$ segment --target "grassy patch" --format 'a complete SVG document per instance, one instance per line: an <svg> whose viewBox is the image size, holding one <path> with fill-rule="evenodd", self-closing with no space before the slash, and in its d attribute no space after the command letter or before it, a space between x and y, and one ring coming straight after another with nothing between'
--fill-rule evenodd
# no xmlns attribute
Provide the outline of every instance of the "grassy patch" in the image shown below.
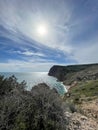
<svg viewBox="0 0 98 130"><path fill-rule="evenodd" d="M75 87L71 89L71 93L75 93L75 95L79 94L81 97L81 95L85 95L86 97L97 96L98 96L98 80L94 80L96 81L89 81L85 83L81 83Z"/></svg>
<svg viewBox="0 0 98 130"><path fill-rule="evenodd" d="M81 82L76 86L70 89L70 93L69 91L70 96L68 98L65 93L65 99L70 101L70 100L74 102L72 103L79 104L84 100L86 101L87 99L87 102L90 98L90 100L94 98L92 97L98 97L98 80L90 80L92 81L82 82Z"/></svg>

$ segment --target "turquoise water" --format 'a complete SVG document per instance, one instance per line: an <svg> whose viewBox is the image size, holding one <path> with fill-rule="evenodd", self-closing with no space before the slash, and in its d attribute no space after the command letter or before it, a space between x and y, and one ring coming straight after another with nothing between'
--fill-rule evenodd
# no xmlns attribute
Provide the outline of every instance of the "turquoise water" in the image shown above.
<svg viewBox="0 0 98 130"><path fill-rule="evenodd" d="M0 73L0 75L4 75L5 77L9 77L13 75L15 75L15 76L19 82L23 82L21 81L25 80L27 84L27 90L31 90L31 89L33 86L38 84L39 83L43 83L43 82L50 86L52 88L56 88L57 90L60 94L64 94L66 91L67 93L67 91L66 87L61 83L63 82L58 82L57 79L51 76L48 76L47 72L38 72L24 73L19 73L21 72L17 73L19 72L15 73L10 72L12 73L7 72L9 73L7 73L3 72L5 73Z"/></svg>

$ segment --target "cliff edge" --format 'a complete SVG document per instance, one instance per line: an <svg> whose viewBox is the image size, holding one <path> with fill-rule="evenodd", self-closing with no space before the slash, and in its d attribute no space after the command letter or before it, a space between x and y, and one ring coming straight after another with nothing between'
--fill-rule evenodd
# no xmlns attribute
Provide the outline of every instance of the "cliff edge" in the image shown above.
<svg viewBox="0 0 98 130"><path fill-rule="evenodd" d="M49 76L53 76L57 78L59 81L63 81L63 83L67 85L71 85L73 82L84 81L90 80L94 80L98 79L98 64L85 64L81 65L75 65L63 66L55 65L50 69L48 74Z"/></svg>

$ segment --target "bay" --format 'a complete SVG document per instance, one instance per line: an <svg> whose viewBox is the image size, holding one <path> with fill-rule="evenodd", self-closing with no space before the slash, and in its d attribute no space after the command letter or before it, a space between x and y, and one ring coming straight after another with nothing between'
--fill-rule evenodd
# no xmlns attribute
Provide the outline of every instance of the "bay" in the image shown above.
<svg viewBox="0 0 98 130"><path fill-rule="evenodd" d="M9 77L13 75L17 78L18 82L23 82L21 81L25 80L27 84L27 88L25 89L30 90L31 90L32 87L40 83L45 83L52 88L54 88L62 95L67 92L66 86L63 86L65 85L61 82L57 81L58 80L54 77L50 76L49 77L47 72L25 72L27 73L21 72L13 72L15 73L11 72L0 72L0 75L4 75L5 77Z"/></svg>

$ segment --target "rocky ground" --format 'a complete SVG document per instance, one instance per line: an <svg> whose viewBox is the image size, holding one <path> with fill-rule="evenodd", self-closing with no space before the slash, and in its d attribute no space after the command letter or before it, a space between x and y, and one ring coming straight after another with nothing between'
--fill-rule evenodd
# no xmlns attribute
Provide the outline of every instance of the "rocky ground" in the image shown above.
<svg viewBox="0 0 98 130"><path fill-rule="evenodd" d="M80 103L82 104L78 104L76 112L72 113L68 112L69 111L65 112L66 121L67 120L68 120L67 129L68 130L98 130L98 98L96 97L94 98L89 101L84 101Z"/></svg>
<svg viewBox="0 0 98 130"><path fill-rule="evenodd" d="M66 112L65 115L67 119L68 117L69 122L67 126L67 130L98 130L98 125L97 121L93 119L88 117L76 112L72 114L73 113Z"/></svg>
<svg viewBox="0 0 98 130"><path fill-rule="evenodd" d="M94 100L86 103L85 101L81 106L82 111L83 109L84 114L91 118L93 118L98 119L98 99L96 100Z"/></svg>
<svg viewBox="0 0 98 130"><path fill-rule="evenodd" d="M69 121L67 126L67 130L98 130L98 80L90 80L92 81L81 82L76 84L76 86L72 86L69 90L67 94L65 94L64 101L67 101L65 102L72 104L70 105L73 112L74 113L67 112L69 111L65 112L65 116Z"/></svg>

